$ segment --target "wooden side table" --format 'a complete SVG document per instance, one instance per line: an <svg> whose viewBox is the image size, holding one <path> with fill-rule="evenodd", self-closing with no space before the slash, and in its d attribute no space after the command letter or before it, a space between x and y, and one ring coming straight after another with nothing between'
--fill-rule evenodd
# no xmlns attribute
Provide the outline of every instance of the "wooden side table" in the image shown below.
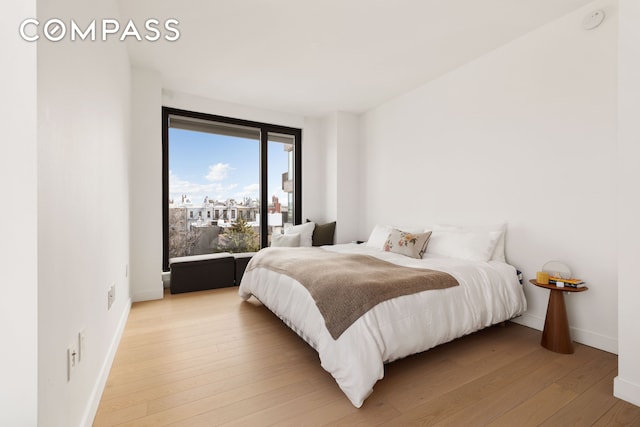
<svg viewBox="0 0 640 427"><path fill-rule="evenodd" d="M545 348L554 352L565 354L572 354L574 351L569 329L568 320L563 292L582 292L589 289L586 287L579 288L563 287L558 287L552 284L544 284L538 283L535 279L531 279L530 283L536 286L549 289L550 293L541 344Z"/></svg>

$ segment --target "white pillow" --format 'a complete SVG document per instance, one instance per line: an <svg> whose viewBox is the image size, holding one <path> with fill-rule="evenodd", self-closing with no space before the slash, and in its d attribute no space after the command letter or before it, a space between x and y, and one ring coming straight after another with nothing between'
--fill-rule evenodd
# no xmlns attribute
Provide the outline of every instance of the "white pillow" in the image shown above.
<svg viewBox="0 0 640 427"><path fill-rule="evenodd" d="M489 225L470 225L465 226L455 225L448 225L438 224L434 225L432 229L435 231L461 231L484 232L498 232L500 235L490 259L493 261L500 261L506 263L505 248L505 239L507 224L502 222L501 224Z"/></svg>
<svg viewBox="0 0 640 427"><path fill-rule="evenodd" d="M390 233L395 227L390 226L376 225L372 231L366 243L366 246L376 248L382 250L385 243Z"/></svg>
<svg viewBox="0 0 640 427"><path fill-rule="evenodd" d="M273 234L271 244L272 247L296 247L300 246L300 233L290 233L288 234Z"/></svg>
<svg viewBox="0 0 640 427"><path fill-rule="evenodd" d="M315 222L308 222L302 224L290 227L285 229L285 234L299 234L299 246L304 247L312 247L312 237L315 226Z"/></svg>
<svg viewBox="0 0 640 427"><path fill-rule="evenodd" d="M481 261L485 262L490 260L501 234L500 232L472 231L466 231L454 230L450 231L440 230L441 231L433 230L428 244L426 253L473 261Z"/></svg>

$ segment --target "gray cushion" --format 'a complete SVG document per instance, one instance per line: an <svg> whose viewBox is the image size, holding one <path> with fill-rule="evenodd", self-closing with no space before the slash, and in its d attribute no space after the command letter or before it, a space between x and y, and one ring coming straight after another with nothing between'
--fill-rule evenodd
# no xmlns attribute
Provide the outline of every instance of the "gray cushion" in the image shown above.
<svg viewBox="0 0 640 427"><path fill-rule="evenodd" d="M313 232L312 239L312 246L333 245L334 243L334 235L335 233L336 221L324 224L316 223L315 228ZM307 222L311 222L308 219Z"/></svg>

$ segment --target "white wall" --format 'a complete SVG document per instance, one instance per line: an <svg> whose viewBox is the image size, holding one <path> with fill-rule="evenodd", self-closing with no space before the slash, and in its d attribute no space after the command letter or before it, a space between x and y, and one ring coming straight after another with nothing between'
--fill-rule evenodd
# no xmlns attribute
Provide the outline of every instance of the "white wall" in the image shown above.
<svg viewBox="0 0 640 427"><path fill-rule="evenodd" d="M132 110L133 114L130 176L131 200L131 234L130 238L131 264L131 294L133 302L163 298L162 269L162 187L161 183L162 171L162 139L161 124L162 88L160 75L156 72L134 68L132 72Z"/></svg>
<svg viewBox="0 0 640 427"><path fill-rule="evenodd" d="M324 184L327 183L326 152L325 142L327 137L326 121L322 118L311 118L307 117L304 121L304 125L302 137L302 195L303 222L309 219L321 223L332 221L334 211L327 208L327 196Z"/></svg>
<svg viewBox="0 0 640 427"><path fill-rule="evenodd" d="M350 113L340 112L337 115L338 148L337 153L337 204L338 210L336 230L336 243L343 243L367 238L360 234L358 229L361 221L360 198L360 145L359 132L359 116Z"/></svg>
<svg viewBox="0 0 640 427"><path fill-rule="evenodd" d="M320 118L311 119L307 118L305 123L313 123L317 125L314 143L304 146L303 154L319 166L309 174L307 161L303 170L317 188L318 182L323 183L320 188L305 189L303 196L307 203L311 200L322 200L322 204L312 202L317 212L314 216L306 216L319 223L336 221L335 243L344 243L364 238L359 235L358 231L361 214L358 203L359 199L360 180L359 125L359 117L355 114L343 112L334 112ZM315 149L313 156L304 152L309 148Z"/></svg>
<svg viewBox="0 0 640 427"><path fill-rule="evenodd" d="M618 180L618 236L619 240L618 253L619 337L619 368L618 375L614 382L614 395L640 406L640 339L638 302L640 298L637 265L640 258L640 195L637 187L640 180L640 169L637 164L640 156L640 77L640 3L635 0L620 0L619 61L619 85L618 89L619 103L618 162L619 167Z"/></svg>
<svg viewBox="0 0 640 427"><path fill-rule="evenodd" d="M321 138L324 155L324 171L323 194L325 202L324 213L325 211L325 221L337 221L338 211L338 148L339 144L338 127L338 113L333 113L326 116L321 119L323 133ZM337 228L341 227L337 225Z"/></svg>
<svg viewBox="0 0 640 427"><path fill-rule="evenodd" d="M589 282L590 291L566 298L574 340L617 353L616 166L616 106L617 4L614 0L594 3L526 35L364 115L361 126L363 206L364 219L359 233L367 235L375 223L392 223L408 226L426 226L433 223L492 223L508 220L507 259L531 279L547 260L562 260L571 266L575 274ZM519 321L542 330L549 292L526 283L525 288L530 310ZM585 15L598 7L603 7L608 18L594 31L584 31L580 26Z"/></svg>
<svg viewBox="0 0 640 427"><path fill-rule="evenodd" d="M40 427L91 425L130 306L130 291L126 268L129 261L129 152L131 135L130 120L130 65L124 44L119 42L63 41L54 43L43 40L38 45L38 359L38 417ZM116 1L90 2L79 0L49 0L38 2L38 17L58 17L68 22L71 16L79 22L117 16ZM67 382L66 348L77 339L80 330L86 330L86 351L71 380ZM116 302L107 311L107 289L112 284L116 285Z"/></svg>
<svg viewBox="0 0 640 427"><path fill-rule="evenodd" d="M37 45L23 41L18 35L17 26L24 18L36 16L36 0L27 0L3 4L0 16L0 36L4 60L0 84L4 99L0 106L0 115L2 119L2 154L0 158L0 193L3 199L0 215L0 263L2 271L2 296L0 300L1 347L0 356L0 426L35 426L37 422L37 255L37 115L36 100L37 78L36 73Z"/></svg>
<svg viewBox="0 0 640 427"><path fill-rule="evenodd" d="M335 135L330 139L334 144L329 151L332 155L327 161L327 176L330 176L335 187L332 191L335 207L336 232L335 239L336 243L343 243L363 239L358 230L362 213L359 208L360 170L359 135L359 116L344 112L333 113Z"/></svg>

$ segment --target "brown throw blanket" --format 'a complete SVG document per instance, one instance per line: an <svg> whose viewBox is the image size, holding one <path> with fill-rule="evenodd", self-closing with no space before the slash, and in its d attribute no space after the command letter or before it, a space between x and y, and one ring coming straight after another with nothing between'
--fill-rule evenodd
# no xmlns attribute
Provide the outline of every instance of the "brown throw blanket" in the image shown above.
<svg viewBox="0 0 640 427"><path fill-rule="evenodd" d="M326 326L333 338L337 339L351 324L377 304L395 297L436 289L443 289L459 285L456 279L447 273L426 269L419 269L399 266L367 255L335 253L318 248L266 248L254 256L247 267L247 271L260 267L286 275L298 281L309 291L325 321Z"/></svg>

